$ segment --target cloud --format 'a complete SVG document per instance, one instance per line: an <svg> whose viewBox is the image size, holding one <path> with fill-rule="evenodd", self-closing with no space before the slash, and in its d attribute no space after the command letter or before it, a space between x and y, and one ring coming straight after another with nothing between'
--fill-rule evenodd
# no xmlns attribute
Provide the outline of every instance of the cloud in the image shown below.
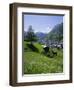
<svg viewBox="0 0 74 90"><path fill-rule="evenodd" d="M52 28L48 26L46 29L47 32L49 32L53 29Z"/></svg>
<svg viewBox="0 0 74 90"><path fill-rule="evenodd" d="M48 27L42 29L42 28L36 30L35 28L35 32L39 32L48 33L52 30L52 28L48 26Z"/></svg>

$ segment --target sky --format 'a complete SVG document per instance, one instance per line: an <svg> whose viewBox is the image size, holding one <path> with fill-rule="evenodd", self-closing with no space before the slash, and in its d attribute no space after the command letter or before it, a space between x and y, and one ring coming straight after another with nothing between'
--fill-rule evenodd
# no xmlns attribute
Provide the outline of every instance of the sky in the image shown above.
<svg viewBox="0 0 74 90"><path fill-rule="evenodd" d="M63 16L57 15L36 15L28 14L24 14L24 31L28 31L29 26L32 25L32 27L35 33L36 32L40 32L47 33L51 31L55 25L60 24L62 21L63 23Z"/></svg>

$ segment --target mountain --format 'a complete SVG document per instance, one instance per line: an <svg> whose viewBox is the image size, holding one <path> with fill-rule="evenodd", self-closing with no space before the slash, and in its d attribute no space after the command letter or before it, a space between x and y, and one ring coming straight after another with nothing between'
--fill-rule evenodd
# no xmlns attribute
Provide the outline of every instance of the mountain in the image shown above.
<svg viewBox="0 0 74 90"><path fill-rule="evenodd" d="M58 43L61 41L63 41L63 23L61 23L56 25L55 25L53 29L48 33L38 32L34 33L37 38L37 41L40 43L45 44L50 42L53 43L57 42ZM27 32L24 32L24 40L27 40L27 36L26 38L27 35Z"/></svg>
<svg viewBox="0 0 74 90"><path fill-rule="evenodd" d="M35 34L38 38L38 42L44 43L45 42L45 38L47 35L47 33L40 32L36 32Z"/></svg>
<svg viewBox="0 0 74 90"><path fill-rule="evenodd" d="M48 34L41 32L36 32L36 36L39 38L46 38L44 37Z"/></svg>
<svg viewBox="0 0 74 90"><path fill-rule="evenodd" d="M52 32L49 32L46 38L48 38L50 40L54 40L59 41L63 40L63 23L59 23L61 24L58 24L55 26L54 27L51 31Z"/></svg>

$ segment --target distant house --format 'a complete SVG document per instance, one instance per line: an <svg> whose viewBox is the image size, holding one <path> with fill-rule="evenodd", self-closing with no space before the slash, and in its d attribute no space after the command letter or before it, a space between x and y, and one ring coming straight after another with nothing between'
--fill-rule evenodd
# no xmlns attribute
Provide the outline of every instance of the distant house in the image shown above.
<svg viewBox="0 0 74 90"><path fill-rule="evenodd" d="M52 40L48 40L48 43L46 43L46 47L47 46L51 48L53 48L56 47L54 48L60 47L58 48L63 48L63 40L61 40L58 44L58 41Z"/></svg>

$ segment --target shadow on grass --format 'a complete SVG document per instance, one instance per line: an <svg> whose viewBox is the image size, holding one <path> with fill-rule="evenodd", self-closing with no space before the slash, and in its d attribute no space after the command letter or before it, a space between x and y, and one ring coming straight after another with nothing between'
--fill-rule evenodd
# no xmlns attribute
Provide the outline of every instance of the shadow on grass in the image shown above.
<svg viewBox="0 0 74 90"><path fill-rule="evenodd" d="M35 52L39 52L38 48L37 48L32 44L27 44L27 47L31 50Z"/></svg>
<svg viewBox="0 0 74 90"><path fill-rule="evenodd" d="M55 51L50 49L47 51L44 50L40 53L50 58L55 58L53 57L57 56L57 51Z"/></svg>

